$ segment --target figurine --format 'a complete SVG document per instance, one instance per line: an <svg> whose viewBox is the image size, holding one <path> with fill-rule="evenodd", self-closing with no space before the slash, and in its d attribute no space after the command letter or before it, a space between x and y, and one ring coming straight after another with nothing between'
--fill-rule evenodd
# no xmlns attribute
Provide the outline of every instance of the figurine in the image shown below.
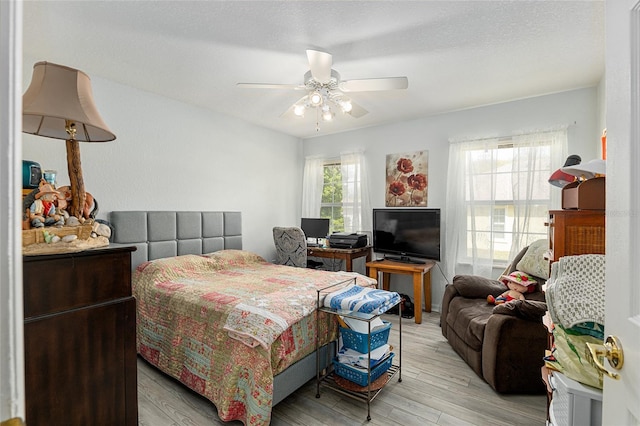
<svg viewBox="0 0 640 426"><path fill-rule="evenodd" d="M94 220L98 212L98 203L90 193L86 192L85 200L85 204L82 210L81 217L77 218L83 224L85 220L90 218ZM71 186L63 186L58 188L58 190L61 194L59 198L59 206L66 211L66 207L71 204L72 198Z"/></svg>
<svg viewBox="0 0 640 426"><path fill-rule="evenodd" d="M37 194L35 194L35 199L29 209L29 217L31 224L34 228L40 228L46 226L64 226L64 217L58 213L55 201L61 198L61 194L53 188L51 184L46 183L41 185Z"/></svg>

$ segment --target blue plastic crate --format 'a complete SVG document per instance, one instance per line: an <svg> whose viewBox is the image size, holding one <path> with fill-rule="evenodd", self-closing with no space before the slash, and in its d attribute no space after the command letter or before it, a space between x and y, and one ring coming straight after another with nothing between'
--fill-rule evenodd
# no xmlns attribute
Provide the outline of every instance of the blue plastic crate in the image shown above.
<svg viewBox="0 0 640 426"><path fill-rule="evenodd" d="M334 373L361 386L368 386L368 380L367 371L345 364L341 363L334 359ZM383 374L386 373L391 366L394 354L392 351L386 359L371 369L371 381L372 383Z"/></svg>
<svg viewBox="0 0 640 426"><path fill-rule="evenodd" d="M361 353L367 353L369 352L368 348L367 333L359 333L351 329L340 327L340 332L342 336L344 347L355 350ZM384 325L371 332L371 350L374 350L387 343L392 323L383 320Z"/></svg>

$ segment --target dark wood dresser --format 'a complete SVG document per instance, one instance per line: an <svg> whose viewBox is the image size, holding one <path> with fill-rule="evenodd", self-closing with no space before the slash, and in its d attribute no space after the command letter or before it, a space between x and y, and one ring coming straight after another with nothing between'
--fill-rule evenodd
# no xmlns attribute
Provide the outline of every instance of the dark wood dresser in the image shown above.
<svg viewBox="0 0 640 426"><path fill-rule="evenodd" d="M131 290L131 253L136 247L109 247L72 253L23 257L26 422L29 426L52 425L137 425L137 381L135 321L136 309Z"/></svg>

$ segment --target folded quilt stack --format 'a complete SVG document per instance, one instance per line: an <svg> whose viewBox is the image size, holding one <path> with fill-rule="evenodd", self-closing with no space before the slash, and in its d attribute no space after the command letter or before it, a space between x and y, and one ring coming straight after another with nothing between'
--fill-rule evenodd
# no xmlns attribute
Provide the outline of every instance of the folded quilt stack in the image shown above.
<svg viewBox="0 0 640 426"><path fill-rule="evenodd" d="M346 310L372 314L377 315L383 313L400 302L400 298L399 293L351 284L329 294L324 298L324 306L329 308Z"/></svg>
<svg viewBox="0 0 640 426"><path fill-rule="evenodd" d="M590 364L584 357L586 343L601 344L604 338L605 318L604 294L605 290L605 256L597 254L561 257L558 262L553 263L545 294L549 314L553 323L554 344L550 355L545 358L546 365L550 368L559 371L568 377L584 384L601 389L603 385L602 373Z"/></svg>

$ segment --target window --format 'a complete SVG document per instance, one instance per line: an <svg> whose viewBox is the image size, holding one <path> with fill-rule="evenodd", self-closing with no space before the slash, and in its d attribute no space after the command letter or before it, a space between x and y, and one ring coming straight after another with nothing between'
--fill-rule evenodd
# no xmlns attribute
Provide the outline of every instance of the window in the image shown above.
<svg viewBox="0 0 640 426"><path fill-rule="evenodd" d="M550 186L547 181L552 172L550 166L550 146L528 147L515 147L510 143L500 145L492 149L485 148L465 150L465 161L468 166L466 174L466 195L465 200L467 216L466 242L467 254L470 258L474 250L478 251L482 257L492 258L498 263L506 263L509 259L515 231L525 245L546 236L545 222L550 204ZM531 224L523 229L517 222L527 220ZM529 158L533 161L523 161Z"/></svg>
<svg viewBox="0 0 640 426"><path fill-rule="evenodd" d="M358 152L341 154L339 159L322 159L315 157L307 158L305 162L302 201L302 217L322 217L331 219L331 232L371 232L371 209L369 199L369 194L366 180L367 176L364 153Z"/></svg>
<svg viewBox="0 0 640 426"><path fill-rule="evenodd" d="M505 239L505 222L506 212L507 206L495 206L493 213L493 229L494 235L496 239Z"/></svg>
<svg viewBox="0 0 640 426"><path fill-rule="evenodd" d="M523 247L538 239L547 238L547 230L545 226L552 203L552 187L547 181L553 170L557 169L566 156L566 130L535 133L509 138L468 141L451 144L450 149L447 195L447 247L447 257L453 257L455 265L480 265L479 275L491 274L491 267L504 265Z"/></svg>
<svg viewBox="0 0 640 426"><path fill-rule="evenodd" d="M338 162L324 164L323 169L323 182L322 197L320 213L320 217L331 219L331 223L330 232L344 232L344 225L342 187L342 181L341 164Z"/></svg>

